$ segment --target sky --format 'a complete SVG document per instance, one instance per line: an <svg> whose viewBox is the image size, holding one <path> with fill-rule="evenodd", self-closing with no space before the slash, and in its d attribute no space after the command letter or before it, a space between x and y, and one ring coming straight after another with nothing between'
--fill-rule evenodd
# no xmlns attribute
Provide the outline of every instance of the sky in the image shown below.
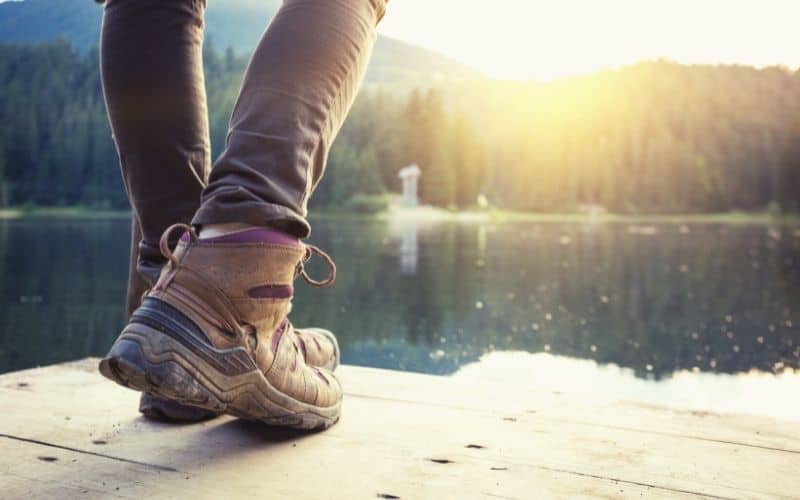
<svg viewBox="0 0 800 500"><path fill-rule="evenodd" d="M494 78L547 80L631 64L642 60L665 59L686 63L737 63L761 67L775 65L797 68L800 64L800 0L390 0L387 14L378 30L383 34L439 51Z"/></svg>

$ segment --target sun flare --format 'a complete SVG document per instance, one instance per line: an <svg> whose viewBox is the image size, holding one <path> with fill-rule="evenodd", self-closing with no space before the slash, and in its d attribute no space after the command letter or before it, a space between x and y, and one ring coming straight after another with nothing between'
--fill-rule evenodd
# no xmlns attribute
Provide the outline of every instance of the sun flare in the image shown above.
<svg viewBox="0 0 800 500"><path fill-rule="evenodd" d="M800 13L800 3L795 0L658 0L492 0L401 0L389 4L389 11L380 29L381 33L437 50L478 69L490 77L505 79L550 79L632 64L639 61L664 58L686 63L734 63L758 66L779 65L795 67L800 63L800 35L794 24Z"/></svg>

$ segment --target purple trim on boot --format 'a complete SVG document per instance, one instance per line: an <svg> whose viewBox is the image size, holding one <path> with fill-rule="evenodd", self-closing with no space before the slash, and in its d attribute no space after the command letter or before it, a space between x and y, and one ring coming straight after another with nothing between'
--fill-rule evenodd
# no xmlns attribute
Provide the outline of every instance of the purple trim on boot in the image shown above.
<svg viewBox="0 0 800 500"><path fill-rule="evenodd" d="M301 246L300 240L283 232L268 228L255 228L211 238L201 238L202 243L261 243L295 246Z"/></svg>
<svg viewBox="0 0 800 500"><path fill-rule="evenodd" d="M271 351L276 354L281 339L286 329L287 325L287 321L284 319L273 334L271 341Z"/></svg>
<svg viewBox="0 0 800 500"><path fill-rule="evenodd" d="M251 288L248 292L248 296L252 298L265 298L282 299L291 298L293 295L293 285L264 285Z"/></svg>

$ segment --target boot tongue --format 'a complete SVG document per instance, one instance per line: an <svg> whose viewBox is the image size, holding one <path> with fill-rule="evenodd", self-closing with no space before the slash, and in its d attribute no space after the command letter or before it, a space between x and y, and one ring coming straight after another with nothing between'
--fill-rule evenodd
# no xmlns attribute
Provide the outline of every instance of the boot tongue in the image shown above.
<svg viewBox="0 0 800 500"><path fill-rule="evenodd" d="M302 245L299 239L283 232L268 228L259 228L244 229L243 230L220 236L208 238L199 238L204 243L222 244L231 243L259 243L283 245L300 247ZM183 237L188 241L189 235L185 233Z"/></svg>

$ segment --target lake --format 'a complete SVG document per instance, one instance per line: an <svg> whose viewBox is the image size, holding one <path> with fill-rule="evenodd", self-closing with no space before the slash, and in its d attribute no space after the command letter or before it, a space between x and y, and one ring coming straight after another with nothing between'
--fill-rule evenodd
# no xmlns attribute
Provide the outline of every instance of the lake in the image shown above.
<svg viewBox="0 0 800 500"><path fill-rule="evenodd" d="M331 289L314 289L298 283L292 318L294 325L322 325L335 331L340 339L344 363L519 384L536 390L577 391L712 410L766 414L800 419L800 226L699 223L485 222L332 219L316 220L311 240L336 260L340 277ZM130 228L126 219L26 218L0 220L0 373L104 354L122 327ZM312 266L311 271L324 275L322 266Z"/></svg>

